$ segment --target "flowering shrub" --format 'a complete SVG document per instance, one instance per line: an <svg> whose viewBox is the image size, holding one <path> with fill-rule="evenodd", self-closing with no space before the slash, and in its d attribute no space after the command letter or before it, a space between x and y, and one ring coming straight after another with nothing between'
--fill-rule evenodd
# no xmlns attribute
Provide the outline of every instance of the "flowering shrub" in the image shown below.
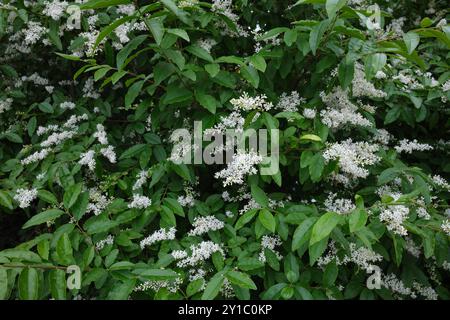
<svg viewBox="0 0 450 320"><path fill-rule="evenodd" d="M84 0L4 0L0 6L0 240L0 298L7 299L368 299L449 299L450 235L449 130L450 68L449 63L450 27L445 20L447 1L289 0L215 0L211 2L192 0ZM269 156L256 150L234 150L226 163L189 162L197 148L176 136L177 129L194 132L194 121L201 122L203 134L222 134L229 130L268 129L270 142L279 148ZM262 174L267 158L277 156L276 171ZM229 150L203 142L206 153L217 155ZM70 270L80 271L80 279L66 279Z"/></svg>

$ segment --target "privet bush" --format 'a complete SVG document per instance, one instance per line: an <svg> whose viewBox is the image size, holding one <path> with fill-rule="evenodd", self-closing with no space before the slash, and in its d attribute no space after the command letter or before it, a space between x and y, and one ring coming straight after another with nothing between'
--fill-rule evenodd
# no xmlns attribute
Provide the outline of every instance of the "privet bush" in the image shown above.
<svg viewBox="0 0 450 320"><path fill-rule="evenodd" d="M449 299L449 171L449 64L450 28L446 21L446 1L302 0L298 1L198 0L83 0L3 0L0 6L0 203L0 299ZM269 146L276 145L279 152L211 148L208 141L197 147L175 136L177 128L193 134L199 122L204 133L267 129ZM235 152L226 164L190 161L199 148L207 153ZM268 158L278 160L279 170L262 174Z"/></svg>

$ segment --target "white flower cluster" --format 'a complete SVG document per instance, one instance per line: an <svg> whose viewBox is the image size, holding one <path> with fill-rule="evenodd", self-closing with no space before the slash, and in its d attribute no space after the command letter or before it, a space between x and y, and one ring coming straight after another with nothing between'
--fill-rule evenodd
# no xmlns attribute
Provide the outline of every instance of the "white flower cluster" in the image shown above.
<svg viewBox="0 0 450 320"><path fill-rule="evenodd" d="M349 246L350 250L350 257L347 257L348 260L354 263L367 272L369 272L372 270L374 262L380 262L384 259L381 255L376 253L370 249L365 247L361 247L357 248L355 243L351 243Z"/></svg>
<svg viewBox="0 0 450 320"><path fill-rule="evenodd" d="M392 273L384 277L382 277L381 285L385 287L395 293L407 296L411 296L412 298L416 298L416 297L415 293L411 290L411 288L406 287L404 283L395 276L396 275Z"/></svg>
<svg viewBox="0 0 450 320"><path fill-rule="evenodd" d="M178 203L182 206L185 207L193 207L195 204L195 200L192 194L186 194L185 196L181 195L177 198Z"/></svg>
<svg viewBox="0 0 450 320"><path fill-rule="evenodd" d="M150 246L156 242L167 240L171 240L175 239L176 228L172 227L168 230L167 232L165 228L162 228L156 231L141 241L140 242L140 246L143 250L146 246Z"/></svg>
<svg viewBox="0 0 450 320"><path fill-rule="evenodd" d="M323 110L321 110L320 115L324 124L333 129L337 129L347 125L367 127L372 126L372 123L358 112L358 106L351 102L348 96L348 90L343 90L338 86L333 89L333 91L326 95L323 91L320 95L321 99L325 104L327 108Z"/></svg>
<svg viewBox="0 0 450 320"><path fill-rule="evenodd" d="M89 201L87 209L88 214L89 213L93 211L94 215L98 215L102 213L111 202L113 200L109 198L101 193L98 189L94 188L93 188L89 190Z"/></svg>
<svg viewBox="0 0 450 320"><path fill-rule="evenodd" d="M100 93L94 88L94 79L92 78L88 78L86 81L82 90L83 94L83 97L88 98L97 99L100 97ZM96 33L93 38L93 42L95 42L96 38L97 38L98 34Z"/></svg>
<svg viewBox="0 0 450 320"><path fill-rule="evenodd" d="M8 99L0 100L0 114L10 110L13 100L10 98L6 98Z"/></svg>
<svg viewBox="0 0 450 320"><path fill-rule="evenodd" d="M262 247L261 251L259 255L259 260L264 263L266 262L265 249L267 249L271 250L275 254L279 261L280 260L282 259L282 255L275 249L276 247L281 245L282 243L280 237L277 235L274 236L264 235L261 240L261 247Z"/></svg>
<svg viewBox="0 0 450 320"><path fill-rule="evenodd" d="M286 112L297 112L298 108L299 105L306 102L304 98L300 98L299 92L293 91L288 95L287 93L283 92L280 97L279 101L276 106L276 109L280 109Z"/></svg>
<svg viewBox="0 0 450 320"><path fill-rule="evenodd" d="M193 7L199 3L199 0L179 0L177 4L178 7L181 8Z"/></svg>
<svg viewBox="0 0 450 320"><path fill-rule="evenodd" d="M372 83L366 80L365 76L364 67L360 64L356 62L355 67L354 77L352 81L352 93L353 97L361 97L382 98L387 96L386 92L376 89Z"/></svg>
<svg viewBox="0 0 450 320"><path fill-rule="evenodd" d="M408 233L406 229L402 224L408 218L409 212L409 208L405 206L401 205L394 205L382 210L379 217L380 221L385 223L388 230L394 233L399 235L406 236Z"/></svg>
<svg viewBox="0 0 450 320"><path fill-rule="evenodd" d="M326 163L332 160L338 160L339 168L344 174L346 178L350 179L365 178L369 175L369 171L363 167L372 165L380 161L380 158L374 153L379 150L377 145L373 145L366 142L353 142L349 137L349 139L331 144L328 144L327 148L323 154Z"/></svg>
<svg viewBox="0 0 450 320"><path fill-rule="evenodd" d="M302 113L305 118L310 119L314 119L316 116L316 110L311 108L305 108Z"/></svg>
<svg viewBox="0 0 450 320"><path fill-rule="evenodd" d="M112 245L114 242L114 236L110 235L109 235L105 239L101 240L95 244L97 250L101 250L103 249L105 245Z"/></svg>
<svg viewBox="0 0 450 320"><path fill-rule="evenodd" d="M14 196L14 201L15 199L19 203L19 207L22 208L26 208L30 206L32 201L33 201L37 198L38 192L36 188L29 189L20 188L16 190L16 194Z"/></svg>
<svg viewBox="0 0 450 320"><path fill-rule="evenodd" d="M100 153L105 157L107 158L110 163L116 163L116 154L113 146L111 145L107 145L109 146L100 149Z"/></svg>
<svg viewBox="0 0 450 320"><path fill-rule="evenodd" d="M224 228L224 223L213 216L206 216L202 217L196 217L192 225L193 225L194 229L190 230L188 234L190 236L199 236L206 233L210 231L214 231L219 230Z"/></svg>
<svg viewBox="0 0 450 320"><path fill-rule="evenodd" d="M132 202L128 204L128 208L144 209L150 206L152 202L148 197L136 194L133 194L133 198Z"/></svg>
<svg viewBox="0 0 450 320"><path fill-rule="evenodd" d="M223 179L223 186L225 187L229 185L236 184L240 184L244 183L244 179L246 175L256 174L257 172L256 165L262 162L262 156L261 156L254 152L245 153L241 151L234 155L232 161L228 163L227 168L215 173L215 179Z"/></svg>
<svg viewBox="0 0 450 320"><path fill-rule="evenodd" d="M337 195L338 194L332 193L330 193L324 203L326 210L340 214L347 214L357 208L351 199L339 198L336 199Z"/></svg>
<svg viewBox="0 0 450 320"><path fill-rule="evenodd" d="M438 186L444 189L446 189L450 190L450 184L443 178L439 175L434 175L432 178L433 182Z"/></svg>
<svg viewBox="0 0 450 320"><path fill-rule="evenodd" d="M217 43L214 39L209 38L207 39L200 39L197 41L197 45L202 48L208 52L211 52L212 47Z"/></svg>
<svg viewBox="0 0 450 320"><path fill-rule="evenodd" d="M227 35L231 37L248 37L248 32L238 23L239 17L238 15L232 12L232 4L233 6L232 0L213 0L211 9L213 12L222 14L232 21L235 25L237 32L230 28L222 19L217 22L217 27L223 35Z"/></svg>
<svg viewBox="0 0 450 320"><path fill-rule="evenodd" d="M267 95L259 95L254 97L250 97L247 92L243 92L243 94L238 98L234 98L229 101L234 107L235 111L250 111L254 110L267 111L273 108L273 104L267 101ZM291 98L285 98L285 100Z"/></svg>
<svg viewBox="0 0 450 320"><path fill-rule="evenodd" d="M415 244L414 240L410 237L406 237L405 248L405 250L411 254L413 256L417 258L419 258L419 257L421 253L420 247Z"/></svg>
<svg viewBox="0 0 450 320"><path fill-rule="evenodd" d="M387 146L392 138L392 136L387 130L383 129L376 129L376 131L372 139L373 141L378 143L384 146Z"/></svg>
<svg viewBox="0 0 450 320"><path fill-rule="evenodd" d="M147 170L143 170L139 172L137 176L137 179L132 188L133 191L140 189L147 181L149 175Z"/></svg>
<svg viewBox="0 0 450 320"><path fill-rule="evenodd" d="M27 46L35 44L47 33L48 29L44 27L38 22L33 21L29 20L27 24L27 28L23 30L24 38L24 42Z"/></svg>
<svg viewBox="0 0 450 320"><path fill-rule="evenodd" d="M245 121L245 119L241 114L241 113L237 111L232 111L229 115L220 117L220 122L216 124L213 128L207 129L204 132L205 135L212 135L215 133L225 133L227 128L229 129L233 129L237 132L242 132Z"/></svg>
<svg viewBox="0 0 450 320"><path fill-rule="evenodd" d="M100 144L105 145L109 144L108 143L108 141L105 129L103 125L101 124L97 124L96 129L97 127L97 131L95 132L93 136L98 140Z"/></svg>
<svg viewBox="0 0 450 320"><path fill-rule="evenodd" d="M443 221L441 225L442 230L448 235L446 236L450 236L450 220L448 219L447 219Z"/></svg>
<svg viewBox="0 0 450 320"><path fill-rule="evenodd" d="M88 151L80 154L80 160L77 162L81 165L85 165L88 166L89 170L94 171L96 166L95 156L95 152L94 150L90 150Z"/></svg>
<svg viewBox="0 0 450 320"><path fill-rule="evenodd" d="M134 292L145 291L149 289L155 291L153 292L158 292L160 289L165 288L170 292L172 293L176 293L179 289L180 285L183 283L183 279L179 277L173 280L154 280L146 281L143 283L135 287Z"/></svg>
<svg viewBox="0 0 450 320"><path fill-rule="evenodd" d="M177 266L181 268L188 266L192 267L197 265L202 262L210 258L213 253L218 252L224 256L224 252L220 245L215 243L211 241L204 241L196 245L191 245L190 250L192 255L188 256L186 252L179 250L172 252L172 256L179 261L177 262Z"/></svg>
<svg viewBox="0 0 450 320"><path fill-rule="evenodd" d="M327 254L323 256L318 259L318 266L323 267L330 263L330 262L335 261L337 265L345 265L349 263L354 263L360 268L364 270L369 273L373 271L374 265L375 262L379 262L383 260L383 257L372 250L363 246L357 247L355 243L349 243L349 254L345 254L341 259L338 255L338 252L335 241L333 240L329 242L327 250Z"/></svg>
<svg viewBox="0 0 450 320"><path fill-rule="evenodd" d="M414 151L424 151L431 150L434 148L433 147L427 144L419 143L416 139L412 140L404 139L400 141L398 145L394 147L397 152L400 153L404 152L410 154Z"/></svg>
<svg viewBox="0 0 450 320"><path fill-rule="evenodd" d="M45 7L42 12L45 15L50 17L54 20L58 21L64 14L66 7L67 9L68 3L65 1L54 0L50 1L45 1L44 3Z"/></svg>
<svg viewBox="0 0 450 320"><path fill-rule="evenodd" d="M27 165L45 159L48 155L50 153L51 149L47 148L44 148L43 150L37 151L29 156L21 160L21 164L23 165Z"/></svg>
<svg viewBox="0 0 450 320"><path fill-rule="evenodd" d="M59 105L61 109L65 110L69 109L70 110L74 109L76 107L75 103L69 101L65 101L67 102L64 102Z"/></svg>

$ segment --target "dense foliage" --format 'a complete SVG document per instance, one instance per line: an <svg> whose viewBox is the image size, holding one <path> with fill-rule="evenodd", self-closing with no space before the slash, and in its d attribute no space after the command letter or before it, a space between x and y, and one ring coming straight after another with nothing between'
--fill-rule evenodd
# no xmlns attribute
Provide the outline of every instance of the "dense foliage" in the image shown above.
<svg viewBox="0 0 450 320"><path fill-rule="evenodd" d="M346 0L215 0L211 2L192 0L75 0L2 0L0 7L0 250L0 299L10 299L450 299L450 242L449 177L450 26L446 23L448 1L401 0L397 1ZM279 129L279 171L271 176L260 173L265 156L252 151L237 153L228 164L184 164L178 162L192 147L178 144L172 134L178 128L194 129L194 121L202 121L203 129L221 133L228 129ZM73 264L81 269L81 287L68 288L66 282Z"/></svg>

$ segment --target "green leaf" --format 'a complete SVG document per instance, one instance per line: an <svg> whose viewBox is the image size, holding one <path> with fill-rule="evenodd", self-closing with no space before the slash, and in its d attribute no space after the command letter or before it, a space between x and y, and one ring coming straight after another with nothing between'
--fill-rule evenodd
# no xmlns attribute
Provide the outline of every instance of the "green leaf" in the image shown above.
<svg viewBox="0 0 450 320"><path fill-rule="evenodd" d="M309 262L310 266L313 266L314 264L317 260L325 251L328 245L328 237L325 237L325 238L311 245L310 243L309 248L309 250L308 248L310 261Z"/></svg>
<svg viewBox="0 0 450 320"><path fill-rule="evenodd" d="M381 172L381 173L378 177L377 185L384 185L389 182L395 179L399 174L399 169L395 168L388 168Z"/></svg>
<svg viewBox="0 0 450 320"><path fill-rule="evenodd" d="M190 297L200 291L204 284L204 280L205 281L203 278L199 278L189 283L186 289L186 293L188 297Z"/></svg>
<svg viewBox="0 0 450 320"><path fill-rule="evenodd" d="M59 209L50 209L35 215L32 217L23 225L22 229L24 229L50 221L51 221L59 217L64 214L64 211L63 211Z"/></svg>
<svg viewBox="0 0 450 320"><path fill-rule="evenodd" d="M378 71L382 70L385 65L387 61L387 57L386 54L382 53L377 53L370 55L365 61L365 68L366 78L371 79Z"/></svg>
<svg viewBox="0 0 450 320"><path fill-rule="evenodd" d="M21 261L36 262L41 262L41 260L40 256L33 252L27 250L19 249L5 249L7 250L0 251L0 257L7 257L5 258L12 259Z"/></svg>
<svg viewBox="0 0 450 320"><path fill-rule="evenodd" d="M292 244L292 251L294 251L300 248L301 246L309 241L308 234L314 224L317 220L317 217L310 217L302 222L296 229L293 235Z"/></svg>
<svg viewBox="0 0 450 320"><path fill-rule="evenodd" d="M188 34L185 30L176 28L174 29L167 29L167 32L175 35L189 42L190 42L190 39Z"/></svg>
<svg viewBox="0 0 450 320"><path fill-rule="evenodd" d="M368 217L366 211L362 208L363 209L359 208L352 213L351 214L349 220L349 228L351 233L352 233L359 230L360 229L365 226Z"/></svg>
<svg viewBox="0 0 450 320"><path fill-rule="evenodd" d="M38 191L38 195L39 199L51 204L57 204L58 202L58 201L55 195L47 190L41 189L39 190Z"/></svg>
<svg viewBox="0 0 450 320"><path fill-rule="evenodd" d="M251 194L253 199L259 204L264 207L267 207L269 202L269 200L266 194L265 193L258 185L254 184L252 185L251 186Z"/></svg>
<svg viewBox="0 0 450 320"><path fill-rule="evenodd" d="M290 29L284 33L284 41L286 44L286 45L290 47L291 46L295 43L297 39L297 35L298 35L296 30L294 29L295 30ZM264 72L263 69L262 71Z"/></svg>
<svg viewBox="0 0 450 320"><path fill-rule="evenodd" d="M65 272L64 270L59 269L57 270L51 270L49 273L50 288L52 296L53 299L58 300L66 300L66 289L67 285L66 281Z"/></svg>
<svg viewBox="0 0 450 320"><path fill-rule="evenodd" d="M130 54L147 38L147 35L139 35L126 44L117 54L116 62L117 66L117 69L121 70L123 65L124 65L125 61Z"/></svg>
<svg viewBox="0 0 450 320"><path fill-rule="evenodd" d="M65 59L73 61L80 61L81 59L80 57L66 54L61 53L57 52L56 51L56 55L57 55Z"/></svg>
<svg viewBox="0 0 450 320"><path fill-rule="evenodd" d="M135 287L136 283L136 279L126 279L128 280L118 282L117 281L109 292L107 298L109 300L127 300Z"/></svg>
<svg viewBox="0 0 450 320"><path fill-rule="evenodd" d="M176 199L169 198L165 198L164 201L165 204L176 214L182 217L185 217L183 208Z"/></svg>
<svg viewBox="0 0 450 320"><path fill-rule="evenodd" d="M248 81L254 88L258 88L260 79L259 76L258 72L254 67L245 65L242 65L240 69L240 73L244 79Z"/></svg>
<svg viewBox="0 0 450 320"><path fill-rule="evenodd" d="M77 201L78 197L81 193L83 184L82 183L78 183L68 187L64 194L63 198L63 202L66 209L70 209L75 203Z"/></svg>
<svg viewBox="0 0 450 320"><path fill-rule="evenodd" d="M328 236L333 230L339 222L341 217L337 213L331 212L327 212L319 218L317 222L314 225L312 231L310 242L310 246L320 241Z"/></svg>
<svg viewBox="0 0 450 320"><path fill-rule="evenodd" d="M175 279L179 277L178 273L172 270L168 269L137 269L133 271L133 273L147 280L156 281L174 280Z"/></svg>
<svg viewBox="0 0 450 320"><path fill-rule="evenodd" d="M119 158L119 160L121 160L133 157L142 152L145 147L146 149L147 145L145 144L138 144L131 147L124 152L123 152Z"/></svg>
<svg viewBox="0 0 450 320"><path fill-rule="evenodd" d="M202 106L207 109L207 110L213 114L215 114L216 110L217 103L216 99L212 96L204 93L205 92L200 91L196 91L195 94L196 99L200 104Z"/></svg>
<svg viewBox="0 0 450 320"><path fill-rule="evenodd" d="M318 142L322 142L322 140L319 136L312 134L305 134L300 137L300 140L308 140Z"/></svg>
<svg viewBox="0 0 450 320"><path fill-rule="evenodd" d="M231 271L227 272L226 277L231 283L243 288L247 288L249 289L256 290L257 288L255 284L252 280L251 277L244 273L236 271Z"/></svg>
<svg viewBox="0 0 450 320"><path fill-rule="evenodd" d="M19 298L22 300L37 300L39 293L39 287L38 272L33 268L23 268L19 276L18 284L19 294Z"/></svg>
<svg viewBox="0 0 450 320"><path fill-rule="evenodd" d="M263 267L264 265L258 258L250 257L243 257L245 258L240 258L237 265L240 270L247 271L254 270Z"/></svg>
<svg viewBox="0 0 450 320"><path fill-rule="evenodd" d="M165 94L161 102L163 104L169 105L170 104L175 104L187 101L191 99L192 99L192 92L186 88L171 86L167 89L166 96Z"/></svg>
<svg viewBox="0 0 450 320"><path fill-rule="evenodd" d="M0 266L0 300L5 300L7 299L8 291L8 276L7 269L5 268L1 268Z"/></svg>
<svg viewBox="0 0 450 320"><path fill-rule="evenodd" d="M316 53L317 49L319 46L322 38L329 25L330 21L328 19L320 22L312 28L311 33L310 31L309 42L310 48L314 56Z"/></svg>
<svg viewBox="0 0 450 320"><path fill-rule="evenodd" d="M48 103L49 102L43 102L39 104L38 107L42 112L46 113L50 113L50 114L54 112L54 110L53 106Z"/></svg>
<svg viewBox="0 0 450 320"><path fill-rule="evenodd" d="M235 225L235 230L239 230L241 228L246 224L252 220L255 215L256 215L257 211L256 209L253 209L240 216Z"/></svg>
<svg viewBox="0 0 450 320"><path fill-rule="evenodd" d="M323 274L323 284L325 287L329 287L333 285L335 282L337 278L339 270L336 264L336 262L334 259L329 263L328 263Z"/></svg>
<svg viewBox="0 0 450 320"><path fill-rule="evenodd" d="M213 64L206 64L204 67L205 69L211 77L214 77L219 73L220 69L220 65L216 63L211 63Z"/></svg>
<svg viewBox="0 0 450 320"><path fill-rule="evenodd" d="M105 7L120 5L132 3L132 0L89 0L89 1L80 5L80 9L83 10L106 8Z"/></svg>
<svg viewBox="0 0 450 320"><path fill-rule="evenodd" d="M10 209L11 211L13 208L13 206L11 198L7 192L0 190L0 205L4 206L5 207Z"/></svg>
<svg viewBox="0 0 450 320"><path fill-rule="evenodd" d="M254 55L250 57L250 62L253 67L262 72L265 72L267 65L264 58L260 55Z"/></svg>
<svg viewBox="0 0 450 320"><path fill-rule="evenodd" d="M165 30L162 21L160 17L156 17L156 18L149 19L148 18L147 23L154 38L158 46L160 45L164 35Z"/></svg>
<svg viewBox="0 0 450 320"><path fill-rule="evenodd" d="M175 172L176 173L185 180L191 181L191 176L188 167L184 164L172 164L172 168Z"/></svg>
<svg viewBox="0 0 450 320"><path fill-rule="evenodd" d="M183 22L187 24L190 24L190 22L188 18L188 14L184 11L179 9L175 3L171 0L161 0L161 1L164 5L167 8L172 12Z"/></svg>
<svg viewBox="0 0 450 320"><path fill-rule="evenodd" d="M323 170L325 165L325 162L323 157L321 153L319 152L314 155L309 165L309 171L311 178L312 181L315 182L319 181L322 175Z"/></svg>
<svg viewBox="0 0 450 320"><path fill-rule="evenodd" d="M334 18L337 12L345 5L346 5L347 0L327 0L325 8L326 8L327 14L330 19Z"/></svg>
<svg viewBox="0 0 450 320"><path fill-rule="evenodd" d="M187 46L185 50L201 59L205 60L212 63L214 60L210 53L204 49L196 45Z"/></svg>
<svg viewBox="0 0 450 320"><path fill-rule="evenodd" d="M291 29L284 27L278 27L265 32L261 37L260 35L257 39L257 41L262 41L267 40L273 38L275 38L278 34L289 31Z"/></svg>
<svg viewBox="0 0 450 320"><path fill-rule="evenodd" d="M132 14L131 16L126 16L116 20L110 24L105 27L99 34L97 37L93 47L92 52L95 52L96 49L101 42L106 37L119 26L135 18ZM62 54L56 53L59 55L67 59L76 61L81 59L78 57L70 56Z"/></svg>
<svg viewBox="0 0 450 320"><path fill-rule="evenodd" d="M347 57L343 59L339 65L338 70L338 77L342 88L345 89L350 85L353 79L354 75L354 60L351 58Z"/></svg>
<svg viewBox="0 0 450 320"><path fill-rule="evenodd" d="M161 221L162 221L168 225L171 226L176 226L176 218L172 210L165 206L161 206L161 210L162 209L160 213L161 215Z"/></svg>
<svg viewBox="0 0 450 320"><path fill-rule="evenodd" d="M267 229L273 233L275 232L276 225L276 221L274 217L269 210L265 209L261 209L259 213L258 218L262 225Z"/></svg>
<svg viewBox="0 0 450 320"><path fill-rule="evenodd" d="M144 80L142 80L134 83L128 90L126 95L125 96L125 106L130 106L134 101L137 97L141 91L144 84Z"/></svg>
<svg viewBox="0 0 450 320"><path fill-rule="evenodd" d="M60 263L64 265L68 265L72 263L73 261L73 251L71 242L69 237L67 233L64 233L60 238L57 243L56 250Z"/></svg>
<svg viewBox="0 0 450 320"><path fill-rule="evenodd" d="M202 300L211 300L215 298L218 294L223 284L225 278L223 272L218 272L211 278L206 287L202 296Z"/></svg>
<svg viewBox="0 0 450 320"><path fill-rule="evenodd" d="M418 45L420 41L420 37L417 33L410 31L411 32L404 33L403 36L403 40L406 46L408 54L412 54L415 49Z"/></svg>
<svg viewBox="0 0 450 320"><path fill-rule="evenodd" d="M278 271L279 271L280 267L280 264L277 256L271 249L267 248L264 249L264 254L266 258L266 261L273 270Z"/></svg>

